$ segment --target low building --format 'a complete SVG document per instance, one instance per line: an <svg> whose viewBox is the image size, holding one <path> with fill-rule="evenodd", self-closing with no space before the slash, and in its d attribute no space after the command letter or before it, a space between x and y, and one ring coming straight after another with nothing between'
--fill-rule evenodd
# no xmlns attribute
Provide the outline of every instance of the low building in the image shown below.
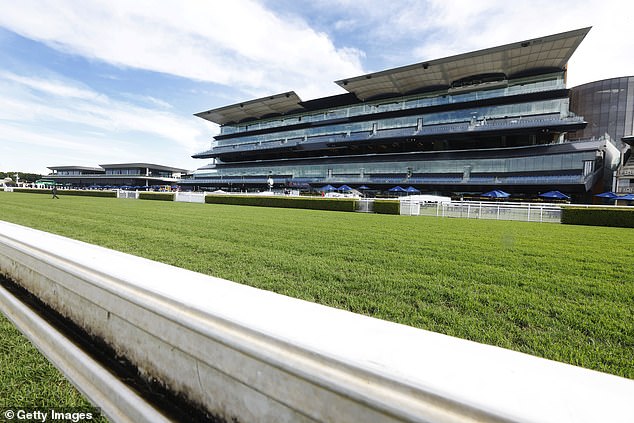
<svg viewBox="0 0 634 423"><path fill-rule="evenodd" d="M174 185L188 170L168 166L145 163L124 163L122 164L105 164L98 167L70 166L55 166L47 167L53 172L46 176L47 180L53 181L57 184L77 188L113 188L128 187L145 188L155 186Z"/></svg>

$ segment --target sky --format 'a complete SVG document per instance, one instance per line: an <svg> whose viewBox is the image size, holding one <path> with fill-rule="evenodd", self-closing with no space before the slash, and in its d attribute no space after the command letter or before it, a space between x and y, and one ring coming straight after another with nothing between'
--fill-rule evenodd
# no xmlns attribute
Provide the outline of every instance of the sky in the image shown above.
<svg viewBox="0 0 634 423"><path fill-rule="evenodd" d="M568 87L613 77L634 75L634 3L618 0L424 0L173 0L0 0L0 171L18 171L49 174L48 166L97 166L101 164L141 162L159 164L193 170L206 164L206 160L192 159L191 155L208 149L219 127L192 114L292 89L304 100L344 93L333 81L364 74L585 27L593 27L568 64Z"/></svg>

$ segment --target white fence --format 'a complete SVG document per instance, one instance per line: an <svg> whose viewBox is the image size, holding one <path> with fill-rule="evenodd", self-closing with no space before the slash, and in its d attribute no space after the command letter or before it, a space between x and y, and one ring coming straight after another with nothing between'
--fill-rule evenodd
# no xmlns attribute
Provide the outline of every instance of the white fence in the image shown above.
<svg viewBox="0 0 634 423"><path fill-rule="evenodd" d="M561 223L561 206L556 204L544 203L523 203L501 202L471 202L467 201L446 203L425 203L403 200L400 204L400 215L449 217L476 219L508 220L534 222L542 222Z"/></svg>
<svg viewBox="0 0 634 423"><path fill-rule="evenodd" d="M227 421L256 422L528 422L561 423L632 422L634 381L515 352L380 320L279 295L36 230L0 221L0 274L20 284L58 312L106 342L145 374ZM96 392L85 387L106 383L84 366L68 377L113 421L158 422L117 387ZM0 288L0 309L56 364L66 356L60 344L30 330L28 318ZM65 359L70 366L83 365L82 359Z"/></svg>
<svg viewBox="0 0 634 423"><path fill-rule="evenodd" d="M120 190L116 190L117 196L117 198L126 199L138 199L139 197L139 191Z"/></svg>
<svg viewBox="0 0 634 423"><path fill-rule="evenodd" d="M189 192L175 192L174 201L180 202L201 203L205 203L205 193Z"/></svg>
<svg viewBox="0 0 634 423"><path fill-rule="evenodd" d="M372 199L360 198L357 202L355 211L359 212L368 213L373 213L374 209L374 199Z"/></svg>

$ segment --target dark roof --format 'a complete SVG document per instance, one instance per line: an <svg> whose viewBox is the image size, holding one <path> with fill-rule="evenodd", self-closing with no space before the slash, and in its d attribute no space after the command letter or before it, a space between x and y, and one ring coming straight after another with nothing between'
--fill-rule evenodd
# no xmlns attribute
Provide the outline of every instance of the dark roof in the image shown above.
<svg viewBox="0 0 634 423"><path fill-rule="evenodd" d="M305 109L310 110L318 110L343 106L347 106L353 104L361 102L354 94L350 93L341 94L305 101L300 103Z"/></svg>
<svg viewBox="0 0 634 423"><path fill-rule="evenodd" d="M634 135L626 135L628 136L623 136L621 139L621 141L631 146L634 146Z"/></svg>
<svg viewBox="0 0 634 423"><path fill-rule="evenodd" d="M564 70L569 59L591 28L589 27L576 30L453 56L429 61L341 80L336 83L362 100L389 95L403 95L423 90L428 87L433 88L443 87L450 88L455 82L471 76L480 75L486 76L503 75L507 78L527 73L533 70Z"/></svg>

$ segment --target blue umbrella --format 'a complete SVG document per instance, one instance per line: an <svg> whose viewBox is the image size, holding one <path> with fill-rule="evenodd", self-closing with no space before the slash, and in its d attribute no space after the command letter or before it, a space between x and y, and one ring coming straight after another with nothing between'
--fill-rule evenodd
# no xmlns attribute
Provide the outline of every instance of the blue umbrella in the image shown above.
<svg viewBox="0 0 634 423"><path fill-rule="evenodd" d="M406 191L409 193L420 193L421 191L416 188L412 186L410 186L406 188Z"/></svg>
<svg viewBox="0 0 634 423"><path fill-rule="evenodd" d="M539 197L553 199L570 199L570 197L560 192L561 191L553 190L555 191L550 191L539 195Z"/></svg>
<svg viewBox="0 0 634 423"><path fill-rule="evenodd" d="M370 187L363 185L358 188L360 190L365 190L370 189Z"/></svg>
<svg viewBox="0 0 634 423"><path fill-rule="evenodd" d="M619 196L613 192L605 192L603 193L594 195L596 196L594 197L598 197L610 199L617 199Z"/></svg>
<svg viewBox="0 0 634 423"><path fill-rule="evenodd" d="M337 189L340 191L352 191L353 189L347 185L346 186L345 184L341 186Z"/></svg>
<svg viewBox="0 0 634 423"><path fill-rule="evenodd" d="M482 197L499 198L507 198L511 195L501 190L494 190L489 192L488 192L481 195Z"/></svg>
<svg viewBox="0 0 634 423"><path fill-rule="evenodd" d="M328 192L332 191L336 191L337 189L333 186L329 184L325 186L324 186L318 189L321 191Z"/></svg>
<svg viewBox="0 0 634 423"><path fill-rule="evenodd" d="M634 201L634 194L625 194L627 195L615 197L614 199L617 200L621 200Z"/></svg>
<svg viewBox="0 0 634 423"><path fill-rule="evenodd" d="M395 186L395 187L389 189L388 191L393 192L407 192L406 189L403 188L399 186Z"/></svg>

